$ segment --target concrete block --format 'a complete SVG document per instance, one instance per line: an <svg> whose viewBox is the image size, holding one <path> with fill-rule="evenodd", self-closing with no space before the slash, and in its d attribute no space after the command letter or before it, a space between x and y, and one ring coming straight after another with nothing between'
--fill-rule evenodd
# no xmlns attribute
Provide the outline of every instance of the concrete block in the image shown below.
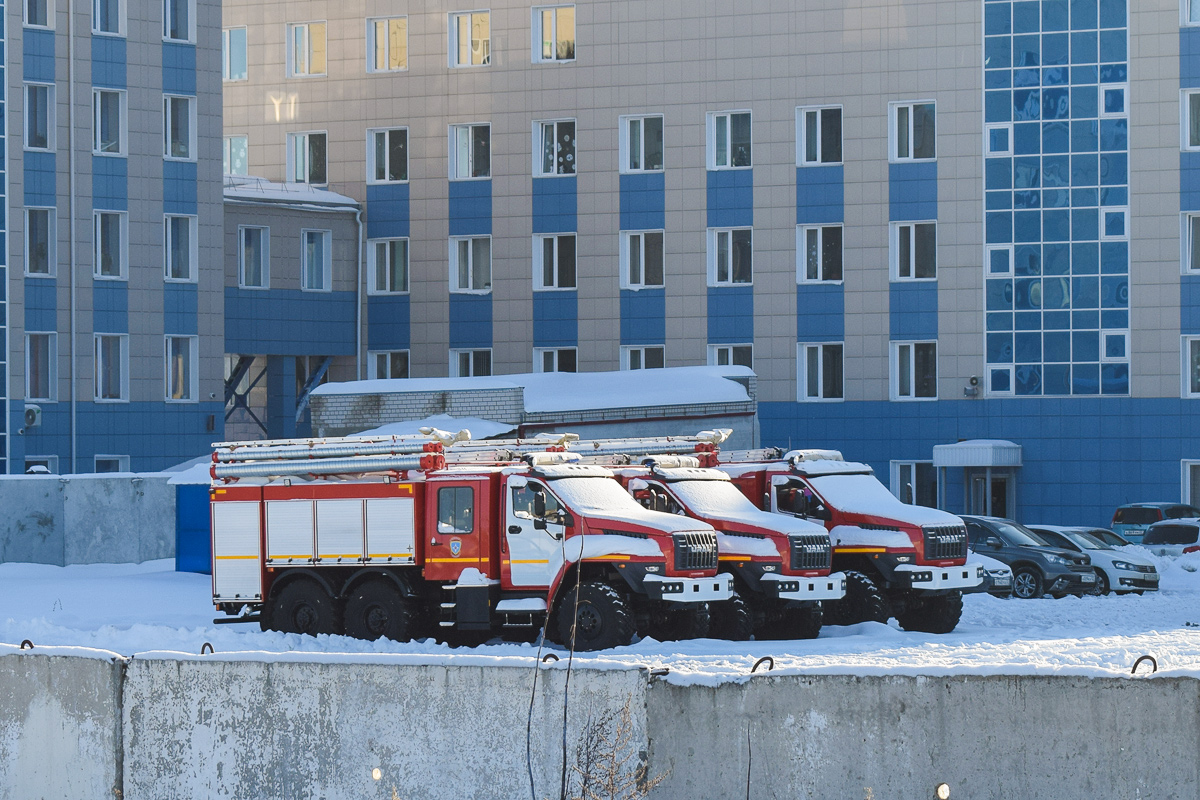
<svg viewBox="0 0 1200 800"><path fill-rule="evenodd" d="M0 506L6 510L0 516L0 561L63 565L64 549L64 510L63 487L57 476L36 477L11 476L0 479Z"/></svg>

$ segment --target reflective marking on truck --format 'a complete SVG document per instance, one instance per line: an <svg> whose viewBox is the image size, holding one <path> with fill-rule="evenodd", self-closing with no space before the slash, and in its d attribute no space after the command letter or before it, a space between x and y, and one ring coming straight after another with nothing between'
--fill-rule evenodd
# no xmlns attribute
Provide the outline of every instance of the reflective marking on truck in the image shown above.
<svg viewBox="0 0 1200 800"><path fill-rule="evenodd" d="M306 554L274 554L267 559L268 562L286 559L290 560L295 559L310 559L312 555Z"/></svg>
<svg viewBox="0 0 1200 800"><path fill-rule="evenodd" d="M218 560L258 560L258 555L220 555L215 557Z"/></svg>
<svg viewBox="0 0 1200 800"><path fill-rule="evenodd" d="M589 557L582 559L586 561L609 560L628 560L632 557L628 555L620 554L611 554L607 555L601 555ZM547 562L538 562L542 564Z"/></svg>
<svg viewBox="0 0 1200 800"><path fill-rule="evenodd" d="M387 558L396 559L408 559L413 557L413 553L405 553L393 554L386 553L382 554L372 553L367 557L373 559L379 558L383 559Z"/></svg>
<svg viewBox="0 0 1200 800"><path fill-rule="evenodd" d="M748 561L752 560L752 556L734 555L723 555L719 556L719 561Z"/></svg>
<svg viewBox="0 0 1200 800"><path fill-rule="evenodd" d="M840 553L883 553L887 552L887 548L883 547L849 547L835 546L833 549Z"/></svg>
<svg viewBox="0 0 1200 800"><path fill-rule="evenodd" d="M549 564L548 560L513 560L508 563L515 564Z"/></svg>

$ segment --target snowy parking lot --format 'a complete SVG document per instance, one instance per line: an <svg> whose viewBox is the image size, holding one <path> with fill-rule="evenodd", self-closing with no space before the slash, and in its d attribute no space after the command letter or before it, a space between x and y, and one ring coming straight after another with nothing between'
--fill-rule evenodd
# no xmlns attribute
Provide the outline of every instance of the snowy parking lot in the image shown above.
<svg viewBox="0 0 1200 800"><path fill-rule="evenodd" d="M1128 675L1136 658L1147 653L1157 660L1160 674L1200 676L1200 556L1199 552L1177 560L1155 559L1163 576L1161 592L1137 595L1029 600L1001 599L979 594L967 596L961 623L951 635L928 635L901 631L895 624L866 623L845 627L825 627L817 640L729 642L709 639L665 643L646 638L628 647L574 656L577 668L667 667L673 683L712 683L743 678L761 656L773 656L776 673L900 674L1011 674ZM26 639L40 652L65 646L78 655L143 655L167 652L196 657L206 641L217 651L205 658L347 660L389 663L532 664L537 646L499 641L472 648L452 648L432 640L411 643L367 642L341 636L307 636L260 631L256 624L215 625L209 576L175 572L173 559L134 565L121 564L60 567L10 563L0 566L0 652L10 652ZM565 653L557 645L546 645L565 659Z"/></svg>

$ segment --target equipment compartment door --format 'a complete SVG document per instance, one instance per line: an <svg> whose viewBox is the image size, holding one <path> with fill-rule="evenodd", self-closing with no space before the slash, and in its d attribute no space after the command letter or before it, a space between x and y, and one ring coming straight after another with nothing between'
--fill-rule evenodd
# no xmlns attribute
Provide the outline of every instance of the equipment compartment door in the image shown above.
<svg viewBox="0 0 1200 800"><path fill-rule="evenodd" d="M380 498L366 500L367 530L367 553L370 561L388 563L414 563L414 500L410 498Z"/></svg>
<svg viewBox="0 0 1200 800"><path fill-rule="evenodd" d="M320 561L337 563L360 560L363 554L364 534L364 501L360 499L320 499L316 501L317 511L317 554Z"/></svg>
<svg viewBox="0 0 1200 800"><path fill-rule="evenodd" d="M548 520L558 518L560 507L557 500L543 484L530 480L527 485L511 487L506 492L505 526L512 586L517 587L548 587L563 560L563 545L564 525ZM542 502L537 500L539 492L544 499L545 512L540 518L535 515L535 507ZM534 522L540 519L546 526L541 530Z"/></svg>
<svg viewBox="0 0 1200 800"><path fill-rule="evenodd" d="M217 501L212 503L213 548L214 562L213 579L214 601L225 602L256 600L262 598L260 554L260 502Z"/></svg>
<svg viewBox="0 0 1200 800"><path fill-rule="evenodd" d="M313 553L314 532L313 501L308 499L298 500L270 500L266 501L267 565L304 563L312 559Z"/></svg>

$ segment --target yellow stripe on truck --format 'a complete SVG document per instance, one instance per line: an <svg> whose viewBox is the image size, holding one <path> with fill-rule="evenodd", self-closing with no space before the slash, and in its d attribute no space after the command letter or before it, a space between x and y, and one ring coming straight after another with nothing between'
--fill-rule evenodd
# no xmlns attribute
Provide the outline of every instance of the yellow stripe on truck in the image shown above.
<svg viewBox="0 0 1200 800"><path fill-rule="evenodd" d="M216 560L256 560L260 557L257 555L227 555L223 556L215 556Z"/></svg>
<svg viewBox="0 0 1200 800"><path fill-rule="evenodd" d="M886 547L845 547L835 546L833 549L840 553L882 553L886 552Z"/></svg>

